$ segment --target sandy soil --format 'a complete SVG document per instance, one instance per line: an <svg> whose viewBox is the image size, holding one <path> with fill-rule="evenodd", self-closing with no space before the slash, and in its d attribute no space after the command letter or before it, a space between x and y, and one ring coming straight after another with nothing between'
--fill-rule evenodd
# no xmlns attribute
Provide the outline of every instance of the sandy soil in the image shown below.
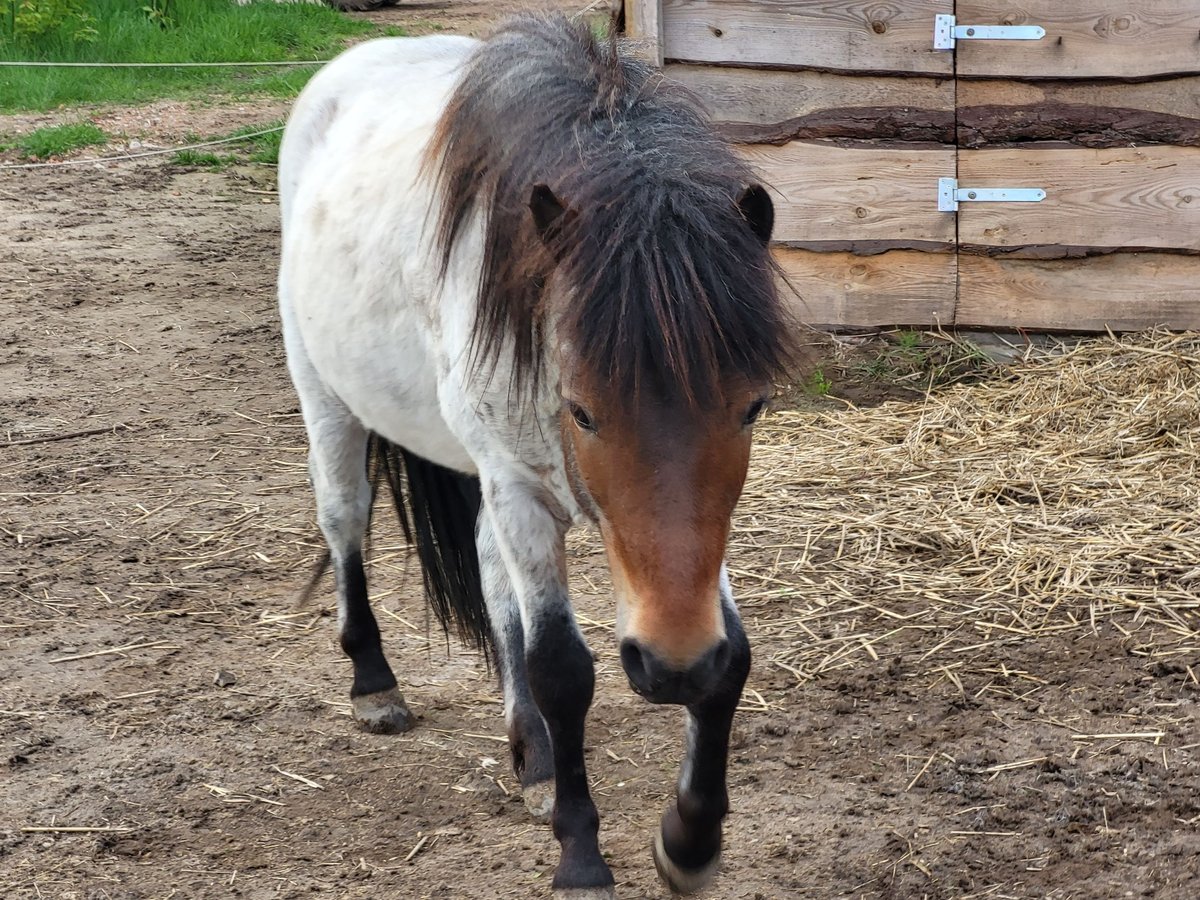
<svg viewBox="0 0 1200 900"><path fill-rule="evenodd" d="M7 898L546 898L557 851L548 829L529 822L509 771L497 689L479 662L433 634L419 600L419 583L393 533L378 538L371 575L389 652L421 727L403 736L358 733L348 717L349 669L335 643L328 590L308 609L295 602L318 551L297 406L286 375L272 296L278 223L270 169L192 172L157 164L8 173L0 181L0 597L0 896ZM957 683L937 672L946 655L917 641L905 655L857 662L822 680L802 682L770 660L793 636L786 593L745 604L757 661L731 753L732 801L723 874L709 896L739 900L787 898L1193 898L1200 893L1200 743L1196 687L1185 666L1144 664L1116 627L1010 646ZM681 742L679 712L648 707L627 690L613 646L606 579L596 541L583 534L572 538L576 597L601 673L589 731L589 758L603 834L622 898L666 898L649 861L648 842L677 772ZM1151 714L1172 740L1073 740L1073 734L1126 734ZM451 28L459 6L492 12L493 4L453 4L436 14ZM753 572L759 560L741 543L733 550L739 569Z"/></svg>

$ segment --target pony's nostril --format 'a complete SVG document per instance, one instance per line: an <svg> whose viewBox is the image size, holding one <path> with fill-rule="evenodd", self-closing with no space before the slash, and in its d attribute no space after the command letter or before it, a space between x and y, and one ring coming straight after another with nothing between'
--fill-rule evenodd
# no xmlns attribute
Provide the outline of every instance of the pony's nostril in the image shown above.
<svg viewBox="0 0 1200 900"><path fill-rule="evenodd" d="M627 639L621 642L620 655L623 667L634 688L640 692L646 688L647 675L644 658L641 649L635 640Z"/></svg>
<svg viewBox="0 0 1200 900"><path fill-rule="evenodd" d="M731 654L728 642L723 640L709 648L699 659L686 668L679 668L658 657L652 649L644 647L635 640L627 639L620 644L620 654L623 666L633 690L655 703L690 703L709 694L727 670Z"/></svg>
<svg viewBox="0 0 1200 900"><path fill-rule="evenodd" d="M692 668L689 673L688 679L693 688L702 693L707 693L722 676L728 666L731 652L727 640L722 640L708 651L704 655Z"/></svg>

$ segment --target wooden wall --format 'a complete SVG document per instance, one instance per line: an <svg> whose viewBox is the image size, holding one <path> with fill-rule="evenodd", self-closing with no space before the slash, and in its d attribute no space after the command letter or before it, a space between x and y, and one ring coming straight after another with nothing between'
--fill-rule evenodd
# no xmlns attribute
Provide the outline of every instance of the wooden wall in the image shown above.
<svg viewBox="0 0 1200 900"><path fill-rule="evenodd" d="M1061 330L1134 329L1158 324L1200 329L1200 0L956 0L919 0L881 4L840 0L627 0L627 27L668 75L689 87L759 169L777 201L777 254L803 298L799 313L810 323L829 326L945 325ZM953 52L932 49L933 19L939 13L954 13L960 24L1038 24L1048 32L1041 42L960 41ZM961 187L1040 187L1048 198L1037 204L962 204L957 214L937 211L937 178L957 176Z"/></svg>

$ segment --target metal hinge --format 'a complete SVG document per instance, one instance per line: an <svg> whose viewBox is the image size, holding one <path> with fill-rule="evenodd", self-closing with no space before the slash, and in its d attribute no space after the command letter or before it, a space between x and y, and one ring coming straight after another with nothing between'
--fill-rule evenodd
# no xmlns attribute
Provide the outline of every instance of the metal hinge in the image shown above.
<svg viewBox="0 0 1200 900"><path fill-rule="evenodd" d="M957 40L1039 40L1045 36L1045 29L1039 26L974 25L970 26L957 26L955 15L935 15L934 38L934 49L951 50L955 48Z"/></svg>
<svg viewBox="0 0 1200 900"><path fill-rule="evenodd" d="M938 183L938 211L957 211L959 202L1038 202L1046 198L1045 190L1034 188L959 188L957 178L939 178Z"/></svg>

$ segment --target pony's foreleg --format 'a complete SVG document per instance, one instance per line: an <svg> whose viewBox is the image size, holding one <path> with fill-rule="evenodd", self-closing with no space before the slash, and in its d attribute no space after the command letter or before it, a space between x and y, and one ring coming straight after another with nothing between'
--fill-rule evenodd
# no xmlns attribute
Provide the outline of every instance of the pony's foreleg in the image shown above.
<svg viewBox="0 0 1200 900"><path fill-rule="evenodd" d="M518 600L498 545L490 514L485 507L480 517L477 539L482 585L494 636L496 658L504 697L505 716L514 771L520 782L525 806L537 821L548 821L554 805L554 766L549 736L544 721L531 692L525 655L525 641Z"/></svg>
<svg viewBox="0 0 1200 900"><path fill-rule="evenodd" d="M598 848L599 813L590 795L583 751L584 722L594 694L594 664L570 606L566 586L564 536L569 522L553 513L541 496L541 487L518 480L485 481L484 497L494 525L497 543L518 598L525 640L525 657L530 691L546 724L552 747L555 781L555 799L551 822L562 851L552 884L557 900L612 900L614 879Z"/></svg>
<svg viewBox="0 0 1200 900"><path fill-rule="evenodd" d="M728 811L728 797L726 780L729 739L732 723L750 667L750 648L730 591L727 575L722 569L721 592L726 634L730 650L730 659L725 676L709 696L688 707L686 757L678 780L676 800L666 810L653 844L653 854L660 876L673 891L680 894L693 894L709 884L718 869L722 843L722 822Z"/></svg>
<svg viewBox="0 0 1200 900"><path fill-rule="evenodd" d="M353 664L351 699L354 718L364 730L379 733L395 733L410 730L415 723L397 687L396 679L383 653L379 628L369 602L362 555L363 540L369 521L371 491L366 474L367 433L360 423L332 397L315 409L306 404L305 414L310 440L309 467L318 509L318 523L330 548L337 586L340 645Z"/></svg>

